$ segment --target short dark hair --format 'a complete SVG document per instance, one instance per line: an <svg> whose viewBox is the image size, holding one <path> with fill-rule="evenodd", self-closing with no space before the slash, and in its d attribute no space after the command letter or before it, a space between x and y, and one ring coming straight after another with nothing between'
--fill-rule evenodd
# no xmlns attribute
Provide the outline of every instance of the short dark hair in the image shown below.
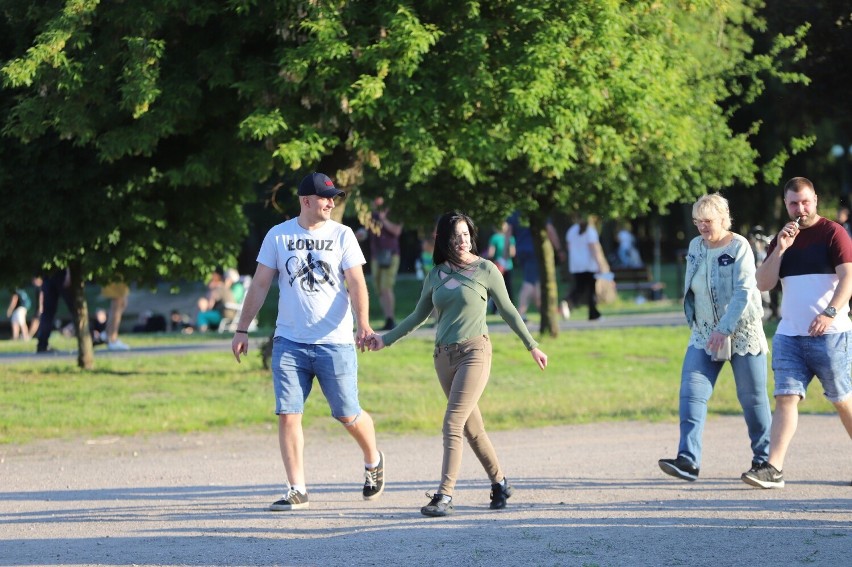
<svg viewBox="0 0 852 567"><path fill-rule="evenodd" d="M814 184L810 180L804 177L795 177L786 182L784 189L784 196L789 191L795 192L797 193L803 189L808 188L815 192Z"/></svg>

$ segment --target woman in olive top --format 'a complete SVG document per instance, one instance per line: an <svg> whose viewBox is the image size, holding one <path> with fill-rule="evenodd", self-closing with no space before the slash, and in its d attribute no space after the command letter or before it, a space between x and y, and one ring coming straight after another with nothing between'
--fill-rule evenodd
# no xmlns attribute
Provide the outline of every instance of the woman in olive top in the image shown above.
<svg viewBox="0 0 852 567"><path fill-rule="evenodd" d="M493 263L476 255L476 227L469 217L460 212L445 213L437 222L434 254L435 266L426 277L422 293L414 311L394 328L383 335L373 334L368 340L369 350L378 350L395 342L413 331L428 319L434 308L437 316L434 363L439 382L448 399L443 425L443 458L441 483L437 492L420 512L427 516L445 516L453 512L452 496L463 454L463 434L491 480L490 509L503 509L513 489L507 482L487 433L477 404L489 379L492 356L492 348L487 334L486 315L488 297L492 298L501 316L521 339L537 365L543 370L547 364L547 355L540 350L510 300L501 274Z"/></svg>

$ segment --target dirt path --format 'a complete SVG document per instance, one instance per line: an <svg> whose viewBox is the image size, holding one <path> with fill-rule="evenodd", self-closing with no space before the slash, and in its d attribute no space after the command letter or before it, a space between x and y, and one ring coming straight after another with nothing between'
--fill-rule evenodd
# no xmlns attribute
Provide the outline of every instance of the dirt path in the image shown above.
<svg viewBox="0 0 852 567"><path fill-rule="evenodd" d="M311 508L295 513L267 512L266 507L281 490L282 470L273 429L176 436L41 442L24 446L0 447L0 565L560 565L597 566L686 565L846 565L852 548L852 447L836 416L804 416L786 464L787 487L780 490L753 490L738 479L750 462L745 427L740 417L711 418L705 433L705 457L699 482L686 483L661 474L655 461L676 453L677 424L622 423L569 426L491 434L516 492L505 511L487 510L489 487L470 451L466 452L453 517L441 519L423 518L418 510L427 500L423 493L436 489L441 453L439 436L380 437L388 462L388 488L380 500L369 504L360 499L359 453L348 438L308 432L306 455Z"/></svg>

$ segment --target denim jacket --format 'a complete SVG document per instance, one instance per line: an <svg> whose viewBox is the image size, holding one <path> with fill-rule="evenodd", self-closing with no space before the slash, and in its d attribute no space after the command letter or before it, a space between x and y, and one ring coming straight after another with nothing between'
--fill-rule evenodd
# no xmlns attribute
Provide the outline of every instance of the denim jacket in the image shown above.
<svg viewBox="0 0 852 567"><path fill-rule="evenodd" d="M724 254L732 256L734 261L726 266L714 262L710 268L710 294L718 320L715 330L730 337L741 323L747 326L762 326L763 311L760 293L756 286L754 255L746 238L734 233L732 241L725 248ZM684 311L690 327L695 323L695 298L690 286L698 266L705 261L708 248L702 237L698 236L690 242L686 263L686 271L684 283Z"/></svg>

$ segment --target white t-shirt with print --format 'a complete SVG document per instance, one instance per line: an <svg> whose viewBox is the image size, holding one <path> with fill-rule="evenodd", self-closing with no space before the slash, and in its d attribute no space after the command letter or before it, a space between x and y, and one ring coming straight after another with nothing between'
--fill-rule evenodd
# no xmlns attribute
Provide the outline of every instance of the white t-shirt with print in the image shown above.
<svg viewBox="0 0 852 567"><path fill-rule="evenodd" d="M321 228L310 231L298 225L298 217L272 227L265 237L257 258L258 262L278 271L279 297L275 336L280 336L296 342L308 344L354 344L354 323L349 293L345 286L344 271L353 267L365 264L365 257L351 228L334 221L326 221Z"/></svg>

